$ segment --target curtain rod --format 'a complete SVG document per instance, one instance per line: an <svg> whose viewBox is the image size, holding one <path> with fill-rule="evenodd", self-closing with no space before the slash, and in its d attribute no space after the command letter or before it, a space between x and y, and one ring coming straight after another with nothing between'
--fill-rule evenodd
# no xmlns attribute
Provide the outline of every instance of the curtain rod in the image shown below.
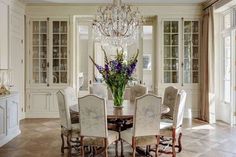
<svg viewBox="0 0 236 157"><path fill-rule="evenodd" d="M215 1L203 9L204 11L210 7L212 6L220 0L217 0Z"/></svg>

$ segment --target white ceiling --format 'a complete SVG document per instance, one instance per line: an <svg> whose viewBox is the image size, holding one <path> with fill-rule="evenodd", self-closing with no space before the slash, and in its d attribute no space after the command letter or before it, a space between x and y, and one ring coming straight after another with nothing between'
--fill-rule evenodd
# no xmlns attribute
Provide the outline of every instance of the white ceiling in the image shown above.
<svg viewBox="0 0 236 157"><path fill-rule="evenodd" d="M121 1L125 3L136 4L172 4L195 4L204 2L207 0L123 0ZM112 3L112 0L22 0L23 2L28 3L72 3L85 4L89 4L96 3L94 4L103 3Z"/></svg>

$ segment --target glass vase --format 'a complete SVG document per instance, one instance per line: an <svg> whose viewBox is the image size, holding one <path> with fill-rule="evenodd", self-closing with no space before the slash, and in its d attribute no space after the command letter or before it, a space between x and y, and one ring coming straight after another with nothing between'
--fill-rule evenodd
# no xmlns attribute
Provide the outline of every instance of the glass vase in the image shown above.
<svg viewBox="0 0 236 157"><path fill-rule="evenodd" d="M123 106L124 97L124 93L125 87L121 87L123 86L119 87L113 87L112 93L113 97L114 108L115 107L117 107L120 108L118 107L122 108Z"/></svg>

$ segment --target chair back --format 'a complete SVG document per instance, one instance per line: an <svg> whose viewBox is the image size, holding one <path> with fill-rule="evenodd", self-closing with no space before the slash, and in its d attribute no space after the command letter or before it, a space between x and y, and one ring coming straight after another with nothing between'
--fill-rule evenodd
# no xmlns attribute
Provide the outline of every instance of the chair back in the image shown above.
<svg viewBox="0 0 236 157"><path fill-rule="evenodd" d="M80 121L81 136L94 137L101 137L105 138L108 137L107 128L107 118L106 105L105 100L95 95L88 95L78 99L80 100L79 101Z"/></svg>
<svg viewBox="0 0 236 157"><path fill-rule="evenodd" d="M173 127L178 128L182 126L183 121L184 111L186 99L186 92L183 90L182 90L178 93L177 98L177 99L174 111L173 123Z"/></svg>
<svg viewBox="0 0 236 157"><path fill-rule="evenodd" d="M99 97L106 99L108 98L108 94L107 87L105 84L99 83L93 83L95 84L91 84L93 85L89 87L90 94L93 94L98 96Z"/></svg>
<svg viewBox="0 0 236 157"><path fill-rule="evenodd" d="M79 104L78 103L78 99L75 89L71 87L68 87L64 89L64 93L66 104L70 106L75 105Z"/></svg>
<svg viewBox="0 0 236 157"><path fill-rule="evenodd" d="M134 137L140 136L144 136L159 135L160 127L161 107L161 98L156 96L156 95L151 94L147 94L143 96L136 99L135 107L134 126Z"/></svg>
<svg viewBox="0 0 236 157"><path fill-rule="evenodd" d="M134 102L136 98L144 95L148 93L148 88L146 86L142 85L138 85L140 84L132 86L131 85L130 92L130 101L133 101Z"/></svg>
<svg viewBox="0 0 236 157"><path fill-rule="evenodd" d="M173 119L174 109L174 107L175 105L178 92L178 89L172 86L170 86L166 88L165 89L163 104L169 107L170 109L170 111L166 114L164 115L166 115L172 119Z"/></svg>
<svg viewBox="0 0 236 157"><path fill-rule="evenodd" d="M69 130L71 130L71 119L69 107L66 103L65 98L64 92L65 91L61 90L57 92L58 107L59 111L60 120L61 126Z"/></svg>

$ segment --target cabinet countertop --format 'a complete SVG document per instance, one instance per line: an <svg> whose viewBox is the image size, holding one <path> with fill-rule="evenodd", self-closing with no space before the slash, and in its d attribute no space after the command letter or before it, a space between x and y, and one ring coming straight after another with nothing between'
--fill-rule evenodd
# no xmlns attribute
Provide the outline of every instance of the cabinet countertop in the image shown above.
<svg viewBox="0 0 236 157"><path fill-rule="evenodd" d="M3 99L7 99L5 98L11 97L19 93L15 91L11 91L10 94L6 95L0 95L0 100Z"/></svg>

